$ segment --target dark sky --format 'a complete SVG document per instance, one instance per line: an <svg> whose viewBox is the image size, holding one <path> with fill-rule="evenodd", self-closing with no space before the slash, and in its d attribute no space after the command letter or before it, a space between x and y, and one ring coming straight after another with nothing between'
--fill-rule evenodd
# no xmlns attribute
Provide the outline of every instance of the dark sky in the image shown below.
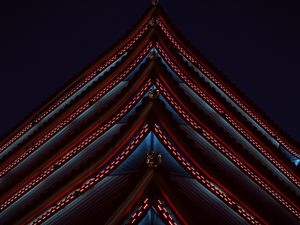
<svg viewBox="0 0 300 225"><path fill-rule="evenodd" d="M140 17L150 4L151 0L112 0L108 1L72 0L67 1L61 0L12 0L1 2L0 9L0 100L1 104L0 119L0 136L10 130L48 97L64 86L67 81L76 75L102 53L116 43ZM273 120L293 137L300 142L300 123L299 119L300 111L299 101L300 87L299 67L300 53L300 18L298 1L250 0L188 0L182 1L160 0L162 5L179 29L192 44L255 102Z"/></svg>

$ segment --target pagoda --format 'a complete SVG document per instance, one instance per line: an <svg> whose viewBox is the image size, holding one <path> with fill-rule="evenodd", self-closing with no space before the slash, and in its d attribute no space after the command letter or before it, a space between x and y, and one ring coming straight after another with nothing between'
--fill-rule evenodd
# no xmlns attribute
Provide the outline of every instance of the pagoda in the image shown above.
<svg viewBox="0 0 300 225"><path fill-rule="evenodd" d="M0 224L62 224L66 225L83 224L105 224L109 225L124 224L167 224L171 225L200 224L283 224L287 225L300 224L300 145L289 137L187 42L175 27L157 1L153 0L152 5L138 22L124 38L95 62L89 69L77 76L52 99L30 115L0 142Z"/></svg>

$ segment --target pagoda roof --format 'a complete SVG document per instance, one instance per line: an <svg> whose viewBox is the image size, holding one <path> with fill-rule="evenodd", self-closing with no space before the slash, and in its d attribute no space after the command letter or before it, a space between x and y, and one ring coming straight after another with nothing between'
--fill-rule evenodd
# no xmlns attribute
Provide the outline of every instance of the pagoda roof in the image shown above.
<svg viewBox="0 0 300 225"><path fill-rule="evenodd" d="M274 224L298 224L300 216L300 191L299 168L295 162L300 159L299 148L275 127L260 111L197 52L187 42L176 29L159 5L154 4L123 39L81 74L72 81L52 99L21 123L18 128L5 138L0 146L0 222L11 224L39 224L43 223L58 224L88 224L96 220L101 224L135 224L156 216L159 223L180 224Z"/></svg>

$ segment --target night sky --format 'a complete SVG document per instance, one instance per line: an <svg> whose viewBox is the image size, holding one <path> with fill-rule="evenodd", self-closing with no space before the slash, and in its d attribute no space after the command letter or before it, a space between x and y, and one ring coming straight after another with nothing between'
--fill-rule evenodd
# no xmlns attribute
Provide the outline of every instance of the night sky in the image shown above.
<svg viewBox="0 0 300 225"><path fill-rule="evenodd" d="M143 14L150 4L151 0L134 0L126 1L122 0L108 1L73 0L66 1L14 0L2 1L0 7L0 79L1 83L0 94L1 109L0 114L0 136L11 130L19 122L50 96L63 87L69 79L77 75L101 54L117 42ZM188 0L182 1L160 0L161 4L183 35L207 58L248 96L274 121L296 140L300 141L299 122L300 108L298 99L300 92L300 73L298 68L300 57L300 18L298 1L250 0L245 1L231 0Z"/></svg>

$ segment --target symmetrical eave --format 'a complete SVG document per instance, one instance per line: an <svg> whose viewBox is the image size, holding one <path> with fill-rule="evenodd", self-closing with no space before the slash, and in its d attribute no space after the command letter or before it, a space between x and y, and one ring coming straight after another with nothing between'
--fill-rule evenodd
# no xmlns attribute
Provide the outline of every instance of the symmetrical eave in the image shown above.
<svg viewBox="0 0 300 225"><path fill-rule="evenodd" d="M62 202L61 204L56 204L54 205L54 209L56 205L57 205L61 206L58 208L62 208L66 206L63 206ZM67 197L66 197L63 199L71 199ZM76 193L76 191L74 191L70 194L75 193ZM135 145L136 144L139 142L135 141ZM52 211L50 210L51 211L47 210L48 213ZM41 218L46 218L44 217L38 217ZM131 148L130 145L129 148ZM40 222L36 223L39 224L39 223ZM53 207L51 207L52 208L53 210ZM47 214L42 214L45 215Z"/></svg>
<svg viewBox="0 0 300 225"><path fill-rule="evenodd" d="M236 201L241 203L238 204L234 201L230 200L230 198L235 195L231 194L227 195L229 194L224 195L224 193L228 192L227 188L226 187L224 192L219 192L220 188L223 189L221 185L217 188L214 186L212 186L212 183L208 181L205 181L205 179L201 173L199 175L198 169L199 169L197 165L196 170L193 166L188 163L185 158L180 156L180 154L176 153L177 149L172 146L171 142L165 140L168 140L164 138L163 139L164 135L162 131L161 131L159 126L155 125L154 130L154 131L157 135L157 136L161 138L161 142L166 144L166 148L173 149L173 154L171 151L171 153L175 158L177 157L178 162L192 174L196 177L194 178L198 180L204 185L213 192L234 210L238 210L238 209L245 213L245 209L249 208L248 206L240 208L239 204L244 204L242 205L246 204L241 202L241 201L242 200ZM126 132L125 132L121 134L125 139L120 138L118 138L119 142L114 145L115 147L109 148L112 150L106 153L105 155L100 158L106 161L99 164L99 166L97 163L97 170L93 170L95 171L99 171L99 168L107 163L115 157L116 157L115 154L121 150L115 150L121 148L121 146L126 146L126 142L128 142L128 138L133 135L132 131L130 130L134 129L135 131L141 129L143 122L147 120L147 117L145 113L141 113L142 117L139 117L135 119L135 123L139 123L137 124L131 124L127 126ZM88 190L81 185L77 183L82 181L85 179L80 179L76 175L77 185L70 186L73 188L67 188L68 192L67 194L64 190L59 196L63 197L62 201L66 203L66 204L75 198L78 194L79 196L78 190ZM169 134L172 135L173 129L169 128L170 122L167 122L167 118L161 117L160 112L161 114L161 106L155 106L152 102L152 107L156 108L156 120L155 120L160 121L160 123L165 123L166 121L168 125L164 125L164 129L168 129ZM57 210L65 207L63 203L58 203L49 208L47 215L49 216L53 213L49 213L51 212L55 213L56 210L53 211L52 209L56 208ZM175 144L181 144L177 135L177 138L173 137L171 141L174 142L178 142ZM113 166L109 166L106 168L112 169L114 168L119 164L114 162L113 163L109 165L115 165L112 167ZM149 130L149 128L146 129L144 125L144 133L143 137ZM129 148L127 154L131 151L131 152L135 149L130 147ZM186 147L181 147L180 149L186 153L188 153L185 151ZM45 209L49 207L49 204L45 205L41 208ZM87 174L86 175L86 171L84 177L89 177L91 174L91 172ZM138 141L134 141L136 142L131 142L137 144L140 142ZM192 160L192 157L189 157L189 160ZM250 219L252 217L251 216L246 218ZM210 179L214 179L210 175ZM78 188L74 191L74 187ZM53 205L53 201L49 202ZM125 143L121 140L126 140ZM40 208L39 212L43 211ZM206 173L203 169L202 172ZM119 157L120 160L123 157ZM193 163L197 164L197 161ZM105 172L106 175L109 172ZM104 169L103 171L108 171ZM152 119L149 121L153 121ZM123 142L123 144L119 143ZM237 198L236 196L233 198ZM66 201L69 199L70 201ZM207 174L205 175L204 176L207 176ZM217 181L212 182L214 183ZM127 139L125 137L126 135ZM150 109L149 107L148 110ZM91 184L93 183L92 181ZM57 193L56 196L58 195ZM55 197L50 197L53 198ZM42 214L45 215L47 214ZM47 217L42 217L45 218Z"/></svg>
<svg viewBox="0 0 300 225"><path fill-rule="evenodd" d="M63 194L66 192L62 192L61 194L56 193L55 197L56 196L58 196L57 198L59 198L59 196L63 196ZM131 126L131 129L137 129L140 127L136 125L138 124L134 125L136 126ZM104 158L106 162L109 158L107 154L105 157L101 157L104 161ZM131 135L127 132L133 133L129 131L127 131L126 133L127 135L125 136L130 137ZM81 179L77 176L76 175L76 180L80 181L83 179ZM44 202L46 202L43 204L47 204L45 203L47 202L48 202L47 206L46 207L50 204L53 203L53 201L52 201L49 203L48 201ZM137 119L136 122L140 121L141 120ZM72 197L74 194L74 192L70 193L73 194ZM62 206L60 203L59 206ZM85 177L88 176L87 174ZM141 123L142 122L138 123L141 124ZM53 206L56 207L56 205ZM118 146L120 145L115 145ZM110 148L113 149L115 148ZM76 191L75 194L76 196ZM53 196L52 198L54 198Z"/></svg>
<svg viewBox="0 0 300 225"><path fill-rule="evenodd" d="M166 70L165 72L164 70L165 74L163 76L162 71L162 67L160 70L159 65L155 67L157 71L155 73L159 78L163 80L164 78L165 80L165 76L167 76ZM143 76L140 76L135 82L135 83L139 83L141 84L140 80L146 81L145 80L146 74L143 78ZM132 94L129 95L129 94L125 96L130 96L136 92L134 91L130 91L132 92L128 92ZM63 154L67 154L68 151L70 151L70 149L67 149L67 150L63 152ZM177 97L175 93L174 96L174 97L178 99L178 95ZM117 112L117 110L113 110L113 112ZM165 83L166 86L168 86L168 83ZM184 104L181 103L181 104L184 108ZM158 86L159 88L159 83L156 83ZM169 90L173 89L169 87ZM161 90L162 92L163 94L163 90ZM133 89L136 90L136 88ZM52 164L54 162L53 160ZM110 114L109 112L108 114ZM88 128L87 130L89 130Z"/></svg>
<svg viewBox="0 0 300 225"><path fill-rule="evenodd" d="M130 224L140 224L140 223L144 218L146 214L149 210L153 209L160 219L166 223L167 224L174 225L178 225L183 224L181 225L186 225L188 224L178 210L170 200L170 198L165 193L161 193L159 197L158 196L152 197L144 197L144 200L138 205L136 207L130 214L123 224L129 225ZM159 184L155 185L155 181L153 186L157 189L159 189L161 185ZM156 222L152 220L148 222ZM173 215L177 216L176 217L175 219ZM157 179L155 179L157 183L158 183ZM170 212L171 210L172 214L171 216ZM158 176L160 175L156 175L156 177Z"/></svg>
<svg viewBox="0 0 300 225"><path fill-rule="evenodd" d="M239 118L230 104L221 100L216 92L204 83L186 63L179 54L183 55L193 63L244 110L260 124L294 155L298 154L296 150L288 145L283 137L274 134L268 121L253 113L254 108L228 84L192 51L186 50L186 42L172 27L159 7L153 7L129 35L103 58L63 90L60 94L41 109L3 142L0 152L5 153L6 148L30 129L29 125L33 126L60 106L62 110L57 113L22 144L12 149L12 153L5 157L0 158L0 178L2 182L0 186L0 215L14 215L12 208L17 205L23 208L20 215L14 218L14 222L39 224L49 219L111 174L117 168L131 155L149 132L153 132L168 152L192 178L225 204L227 209L233 211L250 224L263 224L272 222L279 215L292 221L300 217L298 193L291 189L300 187L299 177L296 170L283 160L261 136L247 124ZM248 141L278 169L278 174L268 172L267 164L260 165L243 146L237 144L234 138L221 127L210 119L191 99L178 83L180 79L193 92L207 103L222 118ZM242 187L225 174L223 179L218 168L209 162L205 163L198 145L194 146L190 139L196 140L196 134L208 143L223 157L228 159L230 166L237 168L254 188L243 197ZM162 173L157 175L154 184L182 224L189 224L193 221L173 194L166 195L167 192L180 192L167 188L166 180L172 181ZM139 185L125 198L116 215L112 214L111 221L124 219L126 209L133 209L141 196L145 196L148 184L152 183L153 171L147 169L146 176L140 181L148 181ZM121 127L120 132L112 133L112 138L98 151L88 152L87 148L95 143L117 124ZM155 85L161 96L174 111L170 112L160 99L145 99L146 92ZM260 200L263 204L275 201L276 205L272 210L279 213L273 219L268 216L265 209L257 205ZM175 117L174 113L186 122L185 127L191 130L193 134L189 139ZM78 91L101 71L105 73L84 92ZM74 170L65 170L75 160L81 159L86 152L86 156ZM58 139L59 134L70 125L72 133L63 133L64 139ZM77 99L64 107L64 101L77 94ZM286 181L279 179L279 172L292 182L286 186ZM57 175L61 171L66 171L63 183ZM24 197L32 195L32 199L27 204ZM129 118L124 124L119 123L130 114ZM47 147L47 143L53 139L53 146ZM250 199L254 196L259 197L260 192L262 199ZM157 201L156 207L162 206L162 202ZM44 194L35 191L40 187ZM151 50L159 54L149 54ZM32 211L25 210L28 206ZM11 174L16 174L16 180ZM45 184L51 185L45 189Z"/></svg>
<svg viewBox="0 0 300 225"><path fill-rule="evenodd" d="M132 45L135 42L141 38L143 32L153 29L153 27L160 27L160 34L165 34L161 35L162 39L159 44L164 45L164 42L168 41L172 43L177 50L184 54L183 48L178 47L178 43L182 46L185 44L177 33L173 31L165 18L166 17L162 11L161 13L161 9L151 9L150 11L140 24L131 35L130 35L120 44L115 49L120 49L123 45L123 49L119 51L112 51L116 59L119 54L124 54L127 48L128 43ZM254 134L251 137L251 129L243 128L243 124L240 124L238 120L232 120L232 116L224 112L225 107L218 108L218 105L217 110L219 109L219 113L223 114L224 118L229 120L236 129L249 140L251 141L251 144L255 145L255 147L260 149L260 151L264 152L267 158L271 160L274 164L282 170L287 171L286 175L295 182L300 185L298 177L292 171L292 176L288 176L291 171L295 168L290 166L292 165L287 165L288 169L284 168L281 168L282 163L285 164L285 162L280 159L281 155L274 160L273 159L274 155L273 151L266 148L268 150L266 152L264 142L261 146L260 142L265 140L260 136L259 139L254 139L252 138ZM8 169L6 169L0 173L2 177L10 169L14 166L3 163L1 168L7 167ZM43 136L47 135L48 139L59 130L59 128L56 132L52 132L49 130L44 131ZM36 143L38 144L32 148L36 148L45 142L41 142L35 137L34 141L31 145ZM177 52L173 55L168 52L170 56L174 58L178 58ZM193 79L190 81L197 83L197 79ZM57 124L51 128L56 129ZM17 158L13 158L10 162L14 161ZM95 71L91 76L97 74ZM140 46L136 46L137 49L141 48ZM171 33L168 35L166 35L168 31ZM90 79L85 79L85 83ZM108 82L104 82L102 87ZM24 148L19 151L24 152ZM154 19L154 24L150 25L153 21ZM101 90L101 87L98 87L98 90ZM25 147L29 148L30 146L26 145ZM19 161L17 159L14 165ZM109 81L113 81L110 78L109 76ZM83 86L84 82L79 85ZM171 34L175 36L173 37L169 35ZM145 40L141 42L145 44ZM279 159L281 163L277 163ZM152 34L148 34L148 39L150 35ZM294 180L293 177L297 177ZM168 47L164 46L166 50L166 48ZM132 58L132 56L128 58ZM141 32L138 34L136 33ZM173 43L176 42L177 44ZM168 38L163 37L164 36ZM74 108L74 106L71 107Z"/></svg>

